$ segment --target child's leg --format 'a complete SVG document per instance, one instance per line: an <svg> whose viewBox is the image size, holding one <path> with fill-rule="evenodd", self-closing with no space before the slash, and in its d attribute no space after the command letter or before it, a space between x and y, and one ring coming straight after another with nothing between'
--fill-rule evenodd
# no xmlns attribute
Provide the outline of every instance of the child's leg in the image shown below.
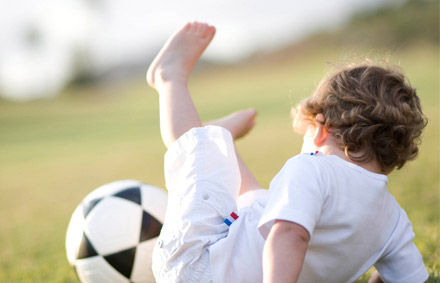
<svg viewBox="0 0 440 283"><path fill-rule="evenodd" d="M152 63L147 73L147 80L150 86L156 89L160 95L160 114L161 132L164 143L168 147L185 132L194 127L201 127L202 123L195 108L187 87L188 78L192 69L203 52L212 39L215 33L214 27L198 23L189 23L170 38ZM234 113L224 118L206 124L222 126L230 131L234 139L240 138L244 135L253 127L256 114L256 110L251 109ZM242 181L240 192L242 194L250 190L261 188L257 181L239 156L237 156L239 164Z"/></svg>
<svg viewBox="0 0 440 283"><path fill-rule="evenodd" d="M188 23L170 38L156 57L152 63L147 73L147 80L150 86L156 89L160 95L160 123L162 138L166 146L168 147L183 134L192 128L202 126L200 119L189 93L187 86L188 78L191 71L195 64L212 39L215 33L215 28L206 24L196 23Z"/></svg>
<svg viewBox="0 0 440 283"><path fill-rule="evenodd" d="M262 188L249 169L237 152L237 158L240 171L241 179L241 183L239 195L243 195L243 194L253 190L257 190Z"/></svg>
<svg viewBox="0 0 440 283"><path fill-rule="evenodd" d="M240 138L247 134L251 130L255 123L255 118L257 114L256 110L252 109L248 109L246 110L238 111L218 120L212 121L204 124L207 125L214 125L223 127L230 131L234 139L235 140ZM237 152L237 158L241 176L241 183L239 196L252 190L262 189L260 185L244 162Z"/></svg>

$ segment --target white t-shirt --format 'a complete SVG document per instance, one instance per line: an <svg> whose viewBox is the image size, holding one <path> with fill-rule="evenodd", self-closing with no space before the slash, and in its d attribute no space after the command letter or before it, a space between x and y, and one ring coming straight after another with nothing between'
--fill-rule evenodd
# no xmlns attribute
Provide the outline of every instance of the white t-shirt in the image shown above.
<svg viewBox="0 0 440 283"><path fill-rule="evenodd" d="M248 207L239 210L239 218L230 227L228 236L210 247L211 269L214 282L260 282L262 278L262 252L265 240L275 220L285 220L301 224L311 235L300 277L298 282L352 282L366 272L374 264L384 280L390 282L424 282L428 277L422 258L412 241L414 234L406 214L387 190L387 176L370 172L354 164L345 161L335 156L300 154L290 159L271 182L268 197L260 197ZM257 226L261 234L256 232Z"/></svg>

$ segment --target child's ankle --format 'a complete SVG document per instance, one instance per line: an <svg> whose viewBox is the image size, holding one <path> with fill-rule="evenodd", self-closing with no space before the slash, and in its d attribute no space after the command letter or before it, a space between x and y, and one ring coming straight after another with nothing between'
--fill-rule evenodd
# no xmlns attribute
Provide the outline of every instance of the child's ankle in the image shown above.
<svg viewBox="0 0 440 283"><path fill-rule="evenodd" d="M186 93L188 88L187 86L187 82L184 80L172 79L174 80L162 81L160 82L155 84L155 88L159 94L171 93L176 94L180 93L181 92L177 90L185 90Z"/></svg>
<svg viewBox="0 0 440 283"><path fill-rule="evenodd" d="M163 71L156 72L154 79L154 84L156 88L164 86L175 85L179 85L186 86L188 85L188 81L186 77L182 75L174 73L175 72L167 71L163 70Z"/></svg>

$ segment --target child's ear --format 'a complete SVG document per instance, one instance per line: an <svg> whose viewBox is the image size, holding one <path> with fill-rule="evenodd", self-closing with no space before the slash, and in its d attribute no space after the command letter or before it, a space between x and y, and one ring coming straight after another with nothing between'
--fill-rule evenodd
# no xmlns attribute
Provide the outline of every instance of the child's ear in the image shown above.
<svg viewBox="0 0 440 283"><path fill-rule="evenodd" d="M324 117L321 113L316 116L315 126L316 128L315 134L313 139L315 146L320 147L321 147L326 140L328 136L328 132L324 125Z"/></svg>
<svg viewBox="0 0 440 283"><path fill-rule="evenodd" d="M326 140L328 136L328 132L326 128L322 125L319 125L315 132L315 135L313 140L315 145L315 146L320 147L323 145Z"/></svg>

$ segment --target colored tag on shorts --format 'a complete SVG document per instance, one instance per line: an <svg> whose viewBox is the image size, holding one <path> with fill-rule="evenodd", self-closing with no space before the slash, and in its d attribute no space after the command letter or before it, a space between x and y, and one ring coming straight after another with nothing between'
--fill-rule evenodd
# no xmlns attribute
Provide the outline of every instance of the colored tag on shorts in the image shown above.
<svg viewBox="0 0 440 283"><path fill-rule="evenodd" d="M224 223L228 225L229 226L237 219L238 219L239 216L234 212L232 212L224 221Z"/></svg>
<svg viewBox="0 0 440 283"><path fill-rule="evenodd" d="M319 151L315 151L315 152L310 153L310 155L314 155L318 154Z"/></svg>

